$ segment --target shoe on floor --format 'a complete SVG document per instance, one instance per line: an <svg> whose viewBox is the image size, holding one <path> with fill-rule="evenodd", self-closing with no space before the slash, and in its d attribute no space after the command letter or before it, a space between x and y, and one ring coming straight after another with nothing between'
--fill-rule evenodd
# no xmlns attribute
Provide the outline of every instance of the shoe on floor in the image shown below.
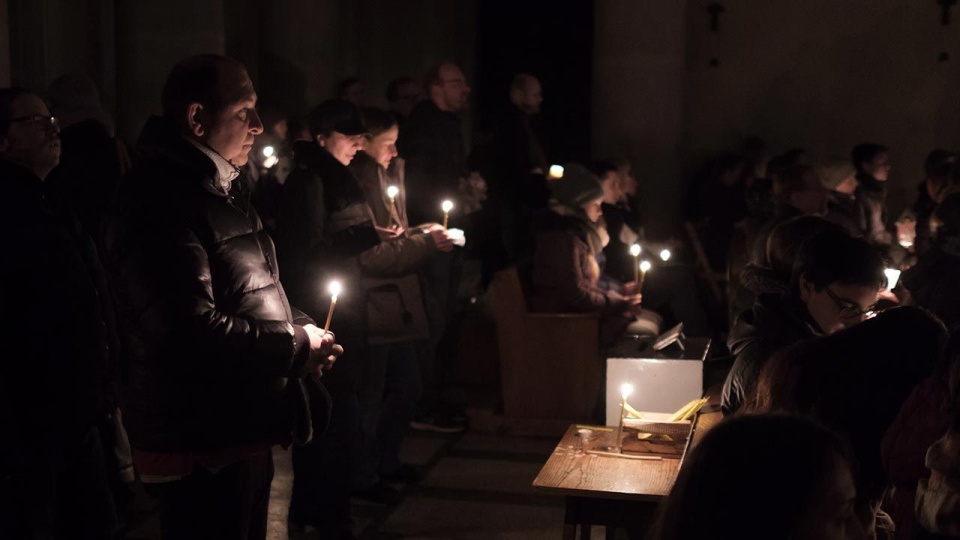
<svg viewBox="0 0 960 540"><path fill-rule="evenodd" d="M358 499L377 504L390 505L395 505L399 503L401 498L400 491L386 484L381 481L366 488L353 492L352 496Z"/></svg>
<svg viewBox="0 0 960 540"><path fill-rule="evenodd" d="M418 481L423 477L418 467L408 464L401 464L399 468L394 471L387 473L381 473L380 476L381 480L386 482L407 483L413 483Z"/></svg>

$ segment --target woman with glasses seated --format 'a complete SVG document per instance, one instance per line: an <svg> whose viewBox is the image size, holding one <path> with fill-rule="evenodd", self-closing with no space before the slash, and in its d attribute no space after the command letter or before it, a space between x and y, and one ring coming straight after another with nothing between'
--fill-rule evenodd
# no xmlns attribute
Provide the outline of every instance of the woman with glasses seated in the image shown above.
<svg viewBox="0 0 960 540"><path fill-rule="evenodd" d="M753 389L765 363L779 349L819 336L828 335L856 324L873 315L880 292L886 283L884 262L873 247L863 240L852 238L842 231L830 228L804 241L794 263L788 289L784 292L761 294L752 307L737 318L728 338L728 347L736 358L724 384L721 406L726 416L739 409Z"/></svg>

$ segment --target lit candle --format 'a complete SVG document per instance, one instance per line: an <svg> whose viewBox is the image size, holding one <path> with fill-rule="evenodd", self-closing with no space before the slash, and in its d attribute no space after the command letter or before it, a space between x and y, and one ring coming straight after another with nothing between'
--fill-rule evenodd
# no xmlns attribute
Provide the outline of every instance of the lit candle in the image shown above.
<svg viewBox="0 0 960 540"><path fill-rule="evenodd" d="M620 388L622 397L619 421L616 443L617 451L622 453L622 437L625 414L627 397L633 392L633 386L629 383L623 383Z"/></svg>
<svg viewBox="0 0 960 540"><path fill-rule="evenodd" d="M564 172L564 168L559 165L550 165L549 170L548 177L552 180L557 180L563 177Z"/></svg>
<svg viewBox="0 0 960 540"><path fill-rule="evenodd" d="M392 185L387 187L386 192L390 202L391 207L390 211L394 219L399 226L399 213L396 207L396 203L395 201L396 197L399 193L399 189L396 185Z"/></svg>
<svg viewBox="0 0 960 540"><path fill-rule="evenodd" d="M639 264L640 276L638 281L637 290L638 293L641 293L646 274L650 269L652 265L649 261L645 260Z"/></svg>
<svg viewBox="0 0 960 540"><path fill-rule="evenodd" d="M660 254L659 255L661 259L661 260L665 262L669 260L672 254L671 254L670 250L665 248L665 249L661 250Z"/></svg>
<svg viewBox="0 0 960 540"><path fill-rule="evenodd" d="M270 146L265 146L262 151L263 154L265 158L270 158L268 157L274 156L273 155L275 151L274 147Z"/></svg>
<svg viewBox="0 0 960 540"><path fill-rule="evenodd" d="M887 286L886 290L893 290L896 286L902 271L892 268L887 268L884 272L887 279Z"/></svg>
<svg viewBox="0 0 960 540"><path fill-rule="evenodd" d="M639 258L642 251L642 247L637 243L630 245L630 254L634 257L635 261L634 268L634 281L637 282L639 278L638 272Z"/></svg>
<svg viewBox="0 0 960 540"><path fill-rule="evenodd" d="M442 210L444 214L443 224L443 228L447 230L448 224L449 213L453 208L453 202L449 200L442 201Z"/></svg>
<svg viewBox="0 0 960 540"><path fill-rule="evenodd" d="M328 290L331 295L331 301L324 328L324 333L330 332L329 330L336 303L341 290L341 284L337 281L331 281L328 286Z"/></svg>

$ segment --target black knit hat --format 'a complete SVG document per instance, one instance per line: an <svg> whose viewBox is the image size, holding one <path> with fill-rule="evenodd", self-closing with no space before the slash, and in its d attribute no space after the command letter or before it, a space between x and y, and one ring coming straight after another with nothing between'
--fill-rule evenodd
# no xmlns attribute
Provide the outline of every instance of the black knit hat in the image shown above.
<svg viewBox="0 0 960 540"><path fill-rule="evenodd" d="M560 203L574 208L578 208L589 202L603 197L603 190L599 179L585 167L578 163L569 163L564 166L562 178L550 181L550 187L553 197Z"/></svg>

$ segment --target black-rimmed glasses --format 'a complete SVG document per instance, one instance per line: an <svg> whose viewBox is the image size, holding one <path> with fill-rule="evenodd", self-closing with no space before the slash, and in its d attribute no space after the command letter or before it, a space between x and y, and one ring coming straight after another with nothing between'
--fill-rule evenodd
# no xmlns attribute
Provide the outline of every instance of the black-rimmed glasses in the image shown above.
<svg viewBox="0 0 960 540"><path fill-rule="evenodd" d="M834 302L837 306L839 310L838 314L841 319L851 319L860 318L869 319L874 317L879 313L876 309L876 306L872 306L864 310L859 307L848 300L843 299L839 297L832 292L829 287L824 287L825 292Z"/></svg>

